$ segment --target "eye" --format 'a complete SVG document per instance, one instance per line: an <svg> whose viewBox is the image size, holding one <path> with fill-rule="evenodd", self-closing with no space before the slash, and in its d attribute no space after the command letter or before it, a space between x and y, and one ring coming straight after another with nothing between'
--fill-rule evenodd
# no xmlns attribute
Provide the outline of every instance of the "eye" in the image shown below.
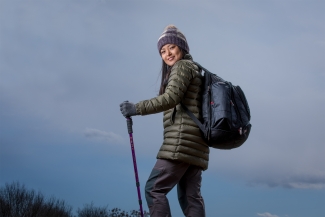
<svg viewBox="0 0 325 217"><path fill-rule="evenodd" d="M161 54L165 53L164 49L163 51L162 49Z"/></svg>

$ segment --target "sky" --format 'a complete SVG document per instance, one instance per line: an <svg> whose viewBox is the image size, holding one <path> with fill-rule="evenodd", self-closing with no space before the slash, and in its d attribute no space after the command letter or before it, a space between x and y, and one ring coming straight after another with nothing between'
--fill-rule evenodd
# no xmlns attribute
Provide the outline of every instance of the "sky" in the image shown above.
<svg viewBox="0 0 325 217"><path fill-rule="evenodd" d="M0 0L0 186L17 180L28 188L41 191L45 195L65 200L74 210L92 202L97 206L119 207L125 210L138 209L137 195L129 140L125 119L120 113L119 104L126 100L135 103L158 96L161 61L157 48L157 41L165 26L175 24L186 36L193 58L206 68L243 89L250 107L252 128L249 138L241 147L231 150L210 149L209 169L203 172L202 192L205 202L207 216L248 217L321 217L325 216L325 42L325 1L308 0L256 0L238 1L151 0L123 1L103 0L31 1ZM133 117L134 141L144 209L148 211L144 196L144 188L163 140L162 113L151 115ZM168 196L173 216L183 216L177 200L177 193L173 189Z"/></svg>

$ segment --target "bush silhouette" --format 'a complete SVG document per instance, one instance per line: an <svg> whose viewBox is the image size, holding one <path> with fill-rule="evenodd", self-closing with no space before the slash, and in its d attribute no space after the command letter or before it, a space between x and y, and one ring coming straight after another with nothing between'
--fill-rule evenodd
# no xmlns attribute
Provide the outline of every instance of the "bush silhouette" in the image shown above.
<svg viewBox="0 0 325 217"><path fill-rule="evenodd" d="M46 199L42 193L31 190L26 189L26 187L18 182L14 182L10 184L6 183L4 187L0 187L0 217L76 217L72 215L72 207L68 205L62 200L57 199L53 197ZM106 207L97 207L92 203L90 204L86 204L81 208L77 208L77 217L136 217L140 217L140 211L134 210L127 212L118 208L114 208L110 210ZM144 210L144 217L149 217L149 213Z"/></svg>
<svg viewBox="0 0 325 217"><path fill-rule="evenodd" d="M78 217L109 217L109 212L108 214L107 206L105 207L95 207L92 202L89 206L89 204L85 204L83 208L82 209L78 208L77 213L78 213Z"/></svg>
<svg viewBox="0 0 325 217"><path fill-rule="evenodd" d="M134 210L130 211L130 213L125 211L118 208L114 208L110 210L107 209L107 206L103 207L95 207L92 202L91 204L86 204L82 209L78 208L77 214L78 212L78 217L141 217L140 211ZM144 217L149 217L149 212L148 214L145 210L144 212Z"/></svg>
<svg viewBox="0 0 325 217"><path fill-rule="evenodd" d="M63 200L59 200L52 197L48 199L45 199L44 195L39 192L36 193L34 190L27 190L24 185L20 185L18 182L14 182L11 184L5 184L5 186L0 188L0 216L5 217L59 217L72 217L71 210L72 212L72 207L67 205Z"/></svg>

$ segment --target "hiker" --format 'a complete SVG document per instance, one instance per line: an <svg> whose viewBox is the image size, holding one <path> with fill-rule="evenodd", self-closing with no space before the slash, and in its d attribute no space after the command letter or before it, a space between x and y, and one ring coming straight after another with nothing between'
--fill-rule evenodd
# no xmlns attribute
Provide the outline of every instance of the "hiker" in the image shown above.
<svg viewBox="0 0 325 217"><path fill-rule="evenodd" d="M148 100L141 101L135 104L125 101L120 104L120 109L123 115L127 117L138 115L148 115L163 112L164 139L157 156L157 160L148 179L145 188L145 195L151 217L170 217L171 215L169 204L166 196L172 189L177 184L178 199L182 210L186 217L205 217L205 210L204 201L201 194L201 177L202 171L208 169L209 149L203 138L199 128L191 118L185 113L180 104L181 102L199 119L201 119L201 92L202 76L198 68L192 61L186 38L178 28L173 25L168 25L158 40L158 51L162 59L161 77L161 84L158 96Z"/></svg>

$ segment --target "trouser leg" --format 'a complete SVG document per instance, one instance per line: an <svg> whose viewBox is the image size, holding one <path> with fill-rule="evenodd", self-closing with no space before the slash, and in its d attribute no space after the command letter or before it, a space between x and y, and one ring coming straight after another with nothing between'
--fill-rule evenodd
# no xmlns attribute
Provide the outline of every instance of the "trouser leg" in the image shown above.
<svg viewBox="0 0 325 217"><path fill-rule="evenodd" d="M200 167L194 166L191 165L187 170L179 182L177 186L177 190L179 202L183 212L186 217L205 217L205 210L204 201L201 195L201 190L200 192L202 176L201 178L202 170Z"/></svg>
<svg viewBox="0 0 325 217"><path fill-rule="evenodd" d="M171 214L169 205L168 200L166 196L170 191L179 181L182 177L186 171L190 164L180 162L161 159L158 159L150 175L145 187L145 194L149 209L150 213L150 217L171 217Z"/></svg>

